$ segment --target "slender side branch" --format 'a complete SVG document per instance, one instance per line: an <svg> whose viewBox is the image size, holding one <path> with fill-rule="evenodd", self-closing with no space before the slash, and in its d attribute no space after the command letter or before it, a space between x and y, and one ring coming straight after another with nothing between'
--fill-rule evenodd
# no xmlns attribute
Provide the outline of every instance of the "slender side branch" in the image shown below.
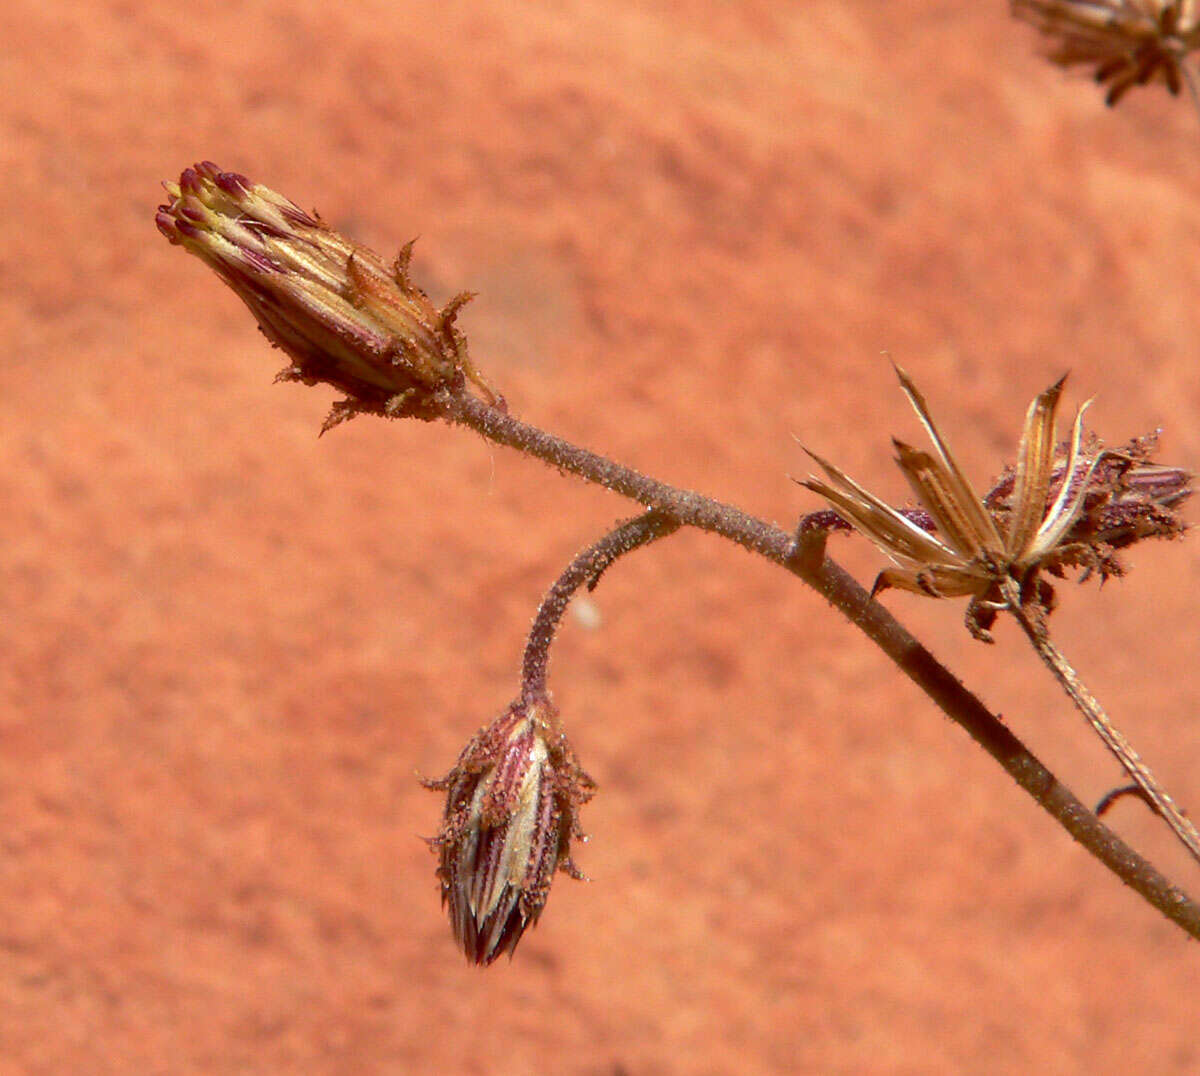
<svg viewBox="0 0 1200 1076"><path fill-rule="evenodd" d="M1007 772L1084 847L1141 896L1194 938L1200 939L1200 907L1104 825L971 693L841 567L824 555L819 541L801 540L734 507L663 483L541 430L473 397L442 391L434 409L445 421L470 427L497 444L506 445L653 508L683 524L718 534L784 567L819 592L869 638L953 720L962 726Z"/></svg>
<svg viewBox="0 0 1200 1076"><path fill-rule="evenodd" d="M537 612L528 640L524 656L522 674L522 698L533 699L545 697L549 650L565 609L579 587L587 584L590 588L598 578L615 560L632 551L675 532L681 525L679 521L659 511L652 510L622 524L576 556L549 590Z"/></svg>
<svg viewBox="0 0 1200 1076"><path fill-rule="evenodd" d="M1005 601L1039 657L1054 675L1076 706L1084 715L1107 747L1120 762L1155 811L1162 816L1170 828L1196 859L1200 861L1200 834L1158 780L1123 734L1115 727L1099 702L1091 693L1062 653L1050 639L1044 625L1034 618L1022 604L1016 582L1010 580L1003 589Z"/></svg>

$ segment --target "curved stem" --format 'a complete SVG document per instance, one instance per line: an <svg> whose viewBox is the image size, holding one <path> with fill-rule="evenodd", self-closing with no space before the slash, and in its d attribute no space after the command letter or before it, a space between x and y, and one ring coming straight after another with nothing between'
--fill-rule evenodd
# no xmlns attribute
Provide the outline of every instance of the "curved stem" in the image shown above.
<svg viewBox="0 0 1200 1076"><path fill-rule="evenodd" d="M638 548L675 532L681 525L679 521L658 511L652 510L620 525L574 558L549 590L538 609L528 640L524 656L522 674L522 696L527 699L545 696L549 650L566 607L577 590L586 583L591 588L600 575L618 558Z"/></svg>
<svg viewBox="0 0 1200 1076"><path fill-rule="evenodd" d="M1200 834L1156 778L1124 735L1115 727L1099 702L1091 693L1071 665L1050 639L1043 624L1031 617L1021 601L1016 581L1008 580L1002 588L1005 601L1040 658L1047 666L1108 748L1117 758L1156 812L1162 816L1174 833L1196 859L1200 861Z"/></svg>
<svg viewBox="0 0 1200 1076"><path fill-rule="evenodd" d="M443 392L437 402L437 411L449 422L470 427L497 444L506 445L660 511L683 524L719 534L784 567L819 592L869 638L952 719L963 727L1006 771L1085 848L1152 905L1196 939L1200 939L1200 907L1104 825L1004 725L841 567L824 555L824 533L818 529L793 536L734 507L651 478L548 433L467 395Z"/></svg>

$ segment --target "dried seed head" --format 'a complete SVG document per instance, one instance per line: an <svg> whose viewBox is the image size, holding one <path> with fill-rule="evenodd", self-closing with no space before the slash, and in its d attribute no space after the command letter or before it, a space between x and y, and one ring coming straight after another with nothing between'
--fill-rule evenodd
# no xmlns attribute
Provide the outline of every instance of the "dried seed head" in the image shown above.
<svg viewBox="0 0 1200 1076"><path fill-rule="evenodd" d="M544 907L556 869L582 878L569 857L571 838L581 838L577 818L579 806L589 798L595 785L579 766L558 724L556 715L548 699L519 700L470 741L447 776L426 786L447 792L443 828L431 843L440 856L438 875L456 939L470 961L487 966L505 952L512 953L526 929L536 923Z"/></svg>
<svg viewBox="0 0 1200 1076"><path fill-rule="evenodd" d="M1196 0L1012 0L1013 15L1035 26L1054 43L1048 57L1062 66L1093 66L1095 81L1107 87L1106 103L1113 107L1132 86L1148 84L1160 75L1171 93L1177 95L1184 81L1193 79L1185 57L1200 46Z"/></svg>
<svg viewBox="0 0 1200 1076"><path fill-rule="evenodd" d="M326 427L359 411L431 417L430 403L438 391L462 392L468 379L493 403L497 399L469 361L465 337L454 323L457 312L471 295L456 296L440 312L407 276L412 244L407 245L390 268L373 252L352 242L275 192L205 161L183 171L178 183L164 183L169 200L157 210L156 223L167 239L203 259L246 303L269 340L288 354L294 363L282 372L281 379L329 383L348 395L334 410Z"/></svg>
<svg viewBox="0 0 1200 1076"><path fill-rule="evenodd" d="M1084 405L1078 411L1069 442L1058 446L1055 437L1056 414L1065 378L1041 393L1029 407L1015 465L982 500L975 494L942 438L921 395L905 372L897 368L902 386L934 445L934 453L918 451L896 440L897 461L921 503L922 510L897 510L863 488L834 466L811 453L827 479L810 478L801 483L823 496L847 522L871 539L897 566L880 573L873 592L895 587L934 597L969 596L967 626L974 636L988 642L1005 580L1018 583L1023 602L1049 613L1054 593L1040 572L1061 576L1072 566L1105 578L1123 573L1115 551L1147 537L1173 537L1185 529L1175 510L1192 493L1192 474L1152 463L1154 437L1137 438L1122 450L1106 450L1095 437L1083 438Z"/></svg>
<svg viewBox="0 0 1200 1076"><path fill-rule="evenodd" d="M1187 528L1178 510L1193 493L1195 474L1186 470L1152 462L1157 446L1157 433L1134 438L1122 448L1105 450L1094 436L1088 438L1083 449L1085 456L1098 460L1089 477L1080 512L1057 549L1043 563L1044 568L1061 577L1065 568L1083 568L1082 580L1098 573L1101 579L1126 574L1117 552L1145 539L1179 537ZM985 497L985 504L1001 522L1010 517L1014 492L1014 471L1006 471ZM1059 444L1047 494L1050 499L1057 497L1066 474L1066 447Z"/></svg>

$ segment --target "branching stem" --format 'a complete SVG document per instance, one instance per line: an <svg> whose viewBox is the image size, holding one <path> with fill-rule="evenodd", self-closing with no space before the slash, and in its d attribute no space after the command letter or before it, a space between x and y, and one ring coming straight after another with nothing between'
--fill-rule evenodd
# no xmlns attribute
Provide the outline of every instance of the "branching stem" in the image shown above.
<svg viewBox="0 0 1200 1076"><path fill-rule="evenodd" d="M963 727L1007 772L1084 847L1140 895L1194 938L1200 939L1200 907L1104 825L1022 744L1020 740L835 562L825 556L823 532L816 530L793 536L730 505L663 483L541 430L473 397L446 391L439 396L436 409L445 420L474 429L489 440L536 457L550 465L628 497L676 522L718 534L782 566L819 592L869 638L952 719Z"/></svg>

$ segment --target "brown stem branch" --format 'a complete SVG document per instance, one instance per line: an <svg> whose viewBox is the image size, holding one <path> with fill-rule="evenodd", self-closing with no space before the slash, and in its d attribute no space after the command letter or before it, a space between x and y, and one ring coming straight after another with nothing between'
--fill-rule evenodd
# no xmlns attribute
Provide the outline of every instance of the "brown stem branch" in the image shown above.
<svg viewBox="0 0 1200 1076"><path fill-rule="evenodd" d="M1003 587L1004 600L1038 655L1101 738L1105 745L1120 762L1155 811L1161 815L1173 832L1196 859L1200 861L1200 834L1144 762L1128 740L1114 725L1101 705L1082 681L1073 667L1049 637L1044 625L1031 616L1022 603L1016 582L1010 580Z"/></svg>
<svg viewBox="0 0 1200 1076"><path fill-rule="evenodd" d="M718 534L782 566L819 592L871 640L954 721L963 727L1069 834L1135 891L1194 938L1200 939L1200 907L1097 819L1001 722L843 569L824 555L822 532L815 531L799 539L736 508L694 492L670 486L543 431L466 394L441 393L436 407L445 420L472 428L495 443L508 446L657 510L683 524Z"/></svg>

